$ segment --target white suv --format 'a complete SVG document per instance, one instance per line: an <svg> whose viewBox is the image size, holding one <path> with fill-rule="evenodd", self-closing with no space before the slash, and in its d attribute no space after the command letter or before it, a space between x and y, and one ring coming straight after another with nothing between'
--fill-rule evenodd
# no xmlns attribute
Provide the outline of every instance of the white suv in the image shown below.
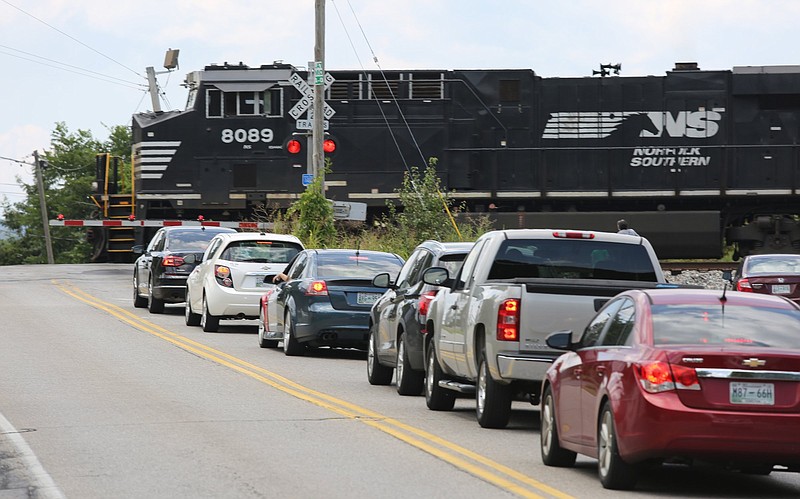
<svg viewBox="0 0 800 499"><path fill-rule="evenodd" d="M207 332L217 331L220 319L257 319L259 315L259 298L275 285L264 281L266 275L273 275L282 271L295 254L305 248L297 237L289 235L251 232L219 234L211 240L199 264L188 277L185 307L186 325L199 325Z"/></svg>

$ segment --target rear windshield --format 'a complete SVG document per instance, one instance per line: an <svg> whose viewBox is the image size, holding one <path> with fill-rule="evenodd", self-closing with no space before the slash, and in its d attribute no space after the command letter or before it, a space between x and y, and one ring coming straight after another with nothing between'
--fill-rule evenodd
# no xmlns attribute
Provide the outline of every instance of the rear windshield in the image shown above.
<svg viewBox="0 0 800 499"><path fill-rule="evenodd" d="M796 274L800 273L800 256L786 255L777 256L749 257L745 273L749 275L791 274Z"/></svg>
<svg viewBox="0 0 800 499"><path fill-rule="evenodd" d="M654 345L678 344L748 346L800 349L800 310L757 307L721 305L708 306L688 305L654 305L652 308Z"/></svg>
<svg viewBox="0 0 800 499"><path fill-rule="evenodd" d="M455 276L460 268L466 256L466 253L462 254L456 254L442 255L437 265L437 266L446 268L450 276Z"/></svg>
<svg viewBox="0 0 800 499"><path fill-rule="evenodd" d="M489 274L489 279L507 279L519 277L569 278L623 280L644 281L653 282L657 280L655 271L645 247L637 244L629 244L577 239L563 239L545 240L535 239L533 240L507 240L503 242Z"/></svg>
<svg viewBox="0 0 800 499"><path fill-rule="evenodd" d="M359 253L319 253L317 261L317 276L321 278L372 278L379 273L387 272L394 276L399 272L403 262L397 257L391 254Z"/></svg>
<svg viewBox="0 0 800 499"><path fill-rule="evenodd" d="M168 241L166 246L172 251L196 251L201 252L205 250L214 236L225 231L213 230L175 230L168 232L167 237Z"/></svg>
<svg viewBox="0 0 800 499"><path fill-rule="evenodd" d="M259 240L253 240L249 241L239 241L230 243L221 255L221 259L236 262L271 263L288 263L296 254L302 250L302 247L295 243L279 241Z"/></svg>

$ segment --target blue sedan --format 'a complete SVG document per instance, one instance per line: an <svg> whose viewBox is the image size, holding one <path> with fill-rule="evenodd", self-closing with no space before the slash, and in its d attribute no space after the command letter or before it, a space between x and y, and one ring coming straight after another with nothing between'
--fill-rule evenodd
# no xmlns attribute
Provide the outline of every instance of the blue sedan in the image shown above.
<svg viewBox="0 0 800 499"><path fill-rule="evenodd" d="M367 349L369 337L369 318L371 307L386 290L374 286L371 279L384 271L396 276L404 262L398 255L384 252L347 249L316 249L299 252L289 264L284 272L275 277L278 286L261 297L259 328L259 343L262 348L275 347L282 340L285 355L302 355L307 346L325 346Z"/></svg>

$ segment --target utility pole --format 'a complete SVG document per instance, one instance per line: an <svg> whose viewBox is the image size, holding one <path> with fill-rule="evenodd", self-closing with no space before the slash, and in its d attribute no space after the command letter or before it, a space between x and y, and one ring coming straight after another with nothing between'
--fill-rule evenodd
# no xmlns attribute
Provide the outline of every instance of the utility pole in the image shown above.
<svg viewBox="0 0 800 499"><path fill-rule="evenodd" d="M312 171L315 180L319 177L323 197L325 194L325 178L323 142L324 136L324 69L325 49L324 45L325 39L325 0L315 0L315 34L314 67L308 70L314 72L314 89L312 133L313 152L312 159Z"/></svg>
<svg viewBox="0 0 800 499"><path fill-rule="evenodd" d="M33 152L34 160L34 165L37 182L40 204L40 209L42 218L46 249L48 264L54 264L54 259L51 238L49 228L48 214L47 210L41 166L38 153L38 150Z"/></svg>

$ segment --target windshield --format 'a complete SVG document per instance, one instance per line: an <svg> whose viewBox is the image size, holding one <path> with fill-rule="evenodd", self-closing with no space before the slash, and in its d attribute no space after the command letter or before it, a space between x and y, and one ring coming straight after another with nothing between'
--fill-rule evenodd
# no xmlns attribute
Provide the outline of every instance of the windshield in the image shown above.
<svg viewBox="0 0 800 499"><path fill-rule="evenodd" d="M751 346L800 349L800 311L792 309L784 309L746 306L725 306L720 305L656 305L652 306L653 330L653 340L655 345L666 345L670 344Z"/></svg>

